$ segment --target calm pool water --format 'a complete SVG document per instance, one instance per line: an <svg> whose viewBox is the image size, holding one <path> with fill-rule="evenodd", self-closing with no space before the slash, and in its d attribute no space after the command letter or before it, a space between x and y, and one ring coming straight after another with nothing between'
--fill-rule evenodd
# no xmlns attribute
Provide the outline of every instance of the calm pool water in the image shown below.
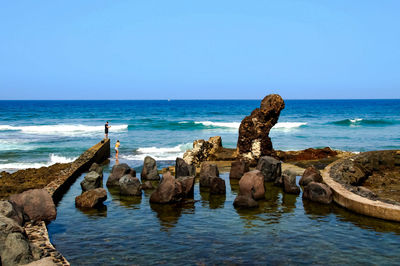
<svg viewBox="0 0 400 266"><path fill-rule="evenodd" d="M78 179L59 203L57 219L48 225L51 240L58 250L74 265L152 265L156 264L177 265L212 264L323 264L394 265L400 263L400 224L366 217L351 213L336 205L327 206L309 202L303 202L301 196L295 196L283 193L281 189L267 185L266 201L262 201L258 209L250 210L236 210L232 203L238 191L237 183L230 183L228 174L221 174L227 185L226 196L211 196L206 192L199 192L199 183L196 182L194 200L183 204L169 205L154 205L149 203L149 192L140 197L122 197L116 192L109 191L108 198L103 208L86 212L75 208L74 198L81 193L80 183L83 176ZM105 166L104 182L109 175L110 167Z"/></svg>

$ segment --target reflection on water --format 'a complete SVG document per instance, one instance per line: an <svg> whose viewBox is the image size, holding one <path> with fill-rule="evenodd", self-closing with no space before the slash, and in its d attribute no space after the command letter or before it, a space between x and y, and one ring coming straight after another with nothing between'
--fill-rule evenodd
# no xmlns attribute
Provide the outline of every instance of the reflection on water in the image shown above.
<svg viewBox="0 0 400 266"><path fill-rule="evenodd" d="M100 206L95 206L97 207L92 209L88 208L76 208L84 214L88 216L90 218L96 218L107 217L107 206L103 205L98 205Z"/></svg>
<svg viewBox="0 0 400 266"><path fill-rule="evenodd" d="M147 191L140 197L120 196L118 190L108 189L108 197L103 208L90 210L75 209L74 198L81 193L79 184L83 176L77 180L59 204L57 220L48 225L51 240L73 265L98 265L167 264L176 265L199 264L376 264L396 264L400 259L400 224L371 218L352 213L336 205L323 205L302 200L301 195L284 194L281 188L266 183L266 199L259 202L259 207L254 209L234 209L233 201L238 192L238 180L229 181L229 174L221 174L227 185L227 195L210 195L207 189L200 191L197 179L195 185L194 198L178 204L149 204L149 198L152 191ZM105 168L104 179L108 177L109 168Z"/></svg>

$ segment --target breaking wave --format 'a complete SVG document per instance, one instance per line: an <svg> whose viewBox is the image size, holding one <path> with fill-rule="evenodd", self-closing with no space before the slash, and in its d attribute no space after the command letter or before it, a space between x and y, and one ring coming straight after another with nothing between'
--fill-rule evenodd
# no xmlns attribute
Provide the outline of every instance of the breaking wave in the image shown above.
<svg viewBox="0 0 400 266"><path fill-rule="evenodd" d="M77 158L71 157L66 157L54 154L50 154L47 162L39 162L31 163L27 162L13 163L8 163L0 164L0 168L2 171L5 170L18 170L32 168L36 168L47 167L57 163L68 163L72 162Z"/></svg>
<svg viewBox="0 0 400 266"><path fill-rule="evenodd" d="M332 122L332 124L334 124L340 126L383 126L392 125L396 123L393 121L386 120L382 120L376 119L378 120L370 119L355 118L353 119L346 119Z"/></svg>
<svg viewBox="0 0 400 266"><path fill-rule="evenodd" d="M4 125L0 125L0 131L18 131L23 133L41 135L54 135L73 136L85 134L90 133L100 133L104 132L104 126L95 126L81 125L59 124L57 125L49 125L27 126L18 126ZM112 125L110 130L115 131L123 131L128 129L128 125Z"/></svg>
<svg viewBox="0 0 400 266"><path fill-rule="evenodd" d="M301 126L305 126L308 124L305 122L278 122L272 129L288 130L303 127Z"/></svg>
<svg viewBox="0 0 400 266"><path fill-rule="evenodd" d="M150 156L156 160L166 161L169 160L174 160L178 157L182 157L185 151L192 148L192 143L185 143L187 144L183 144L172 147L164 147L160 148L154 147L142 147L137 149L134 153L135 154L127 155L120 155L121 160L122 159L129 160L138 160L143 161L146 156Z"/></svg>

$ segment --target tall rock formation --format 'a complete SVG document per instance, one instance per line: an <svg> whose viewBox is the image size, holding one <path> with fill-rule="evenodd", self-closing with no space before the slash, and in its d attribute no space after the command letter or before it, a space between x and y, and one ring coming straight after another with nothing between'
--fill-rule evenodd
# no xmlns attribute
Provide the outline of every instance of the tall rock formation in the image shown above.
<svg viewBox="0 0 400 266"><path fill-rule="evenodd" d="M281 110L283 110L285 106L283 99L277 94L272 94L267 96L262 100L260 108L253 110L250 116L245 117L242 121L239 128L239 135L237 145L237 147L239 158L243 159L254 165L260 157L268 155L269 156L275 155L269 133L272 127L277 123Z"/></svg>

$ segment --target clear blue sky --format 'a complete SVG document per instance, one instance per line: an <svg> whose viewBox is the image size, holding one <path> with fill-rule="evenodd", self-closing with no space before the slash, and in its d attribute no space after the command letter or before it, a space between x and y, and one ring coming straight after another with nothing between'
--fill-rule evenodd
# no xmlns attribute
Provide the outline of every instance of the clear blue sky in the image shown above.
<svg viewBox="0 0 400 266"><path fill-rule="evenodd" d="M270 93L278 93L287 99L364 98L400 98L400 0L347 0L205 1L174 0L145 1L101 0L91 1L11 1L0 2L0 99L252 99L258 99Z"/></svg>

